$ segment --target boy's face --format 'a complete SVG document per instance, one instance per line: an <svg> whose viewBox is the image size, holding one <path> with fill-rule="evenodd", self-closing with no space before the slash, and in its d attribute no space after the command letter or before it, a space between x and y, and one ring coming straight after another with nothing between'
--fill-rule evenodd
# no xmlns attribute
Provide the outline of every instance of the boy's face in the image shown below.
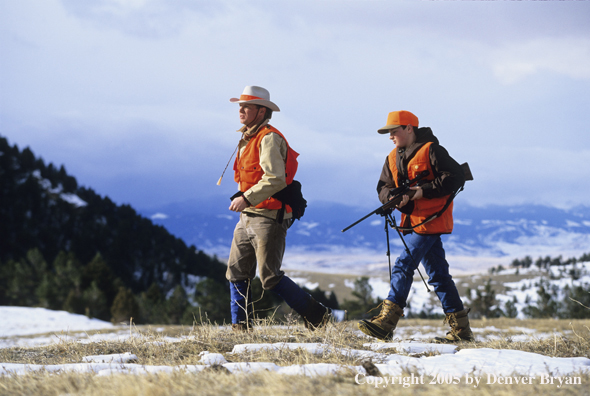
<svg viewBox="0 0 590 396"><path fill-rule="evenodd" d="M392 140L397 148L405 148L409 144L410 140L410 136L414 133L412 127L408 125L408 126L404 127L400 126L391 130L390 131L390 140Z"/></svg>

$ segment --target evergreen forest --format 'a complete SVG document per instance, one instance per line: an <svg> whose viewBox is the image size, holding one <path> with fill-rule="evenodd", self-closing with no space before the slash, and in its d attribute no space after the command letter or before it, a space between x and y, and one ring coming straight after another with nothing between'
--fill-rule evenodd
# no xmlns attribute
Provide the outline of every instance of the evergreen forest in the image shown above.
<svg viewBox="0 0 590 396"><path fill-rule="evenodd" d="M75 178L67 173L64 167L46 163L28 148L21 150L15 145L11 146L6 138L0 136L0 305L34 306L65 310L115 322L128 321L131 316L136 323L191 323L197 315L221 322L229 318L229 288L225 279L225 264L170 234L164 227L153 224L151 220L141 216L129 205L118 205L87 187L80 186ZM195 312L197 305L208 307L209 312ZM228 304L218 304L225 299Z"/></svg>

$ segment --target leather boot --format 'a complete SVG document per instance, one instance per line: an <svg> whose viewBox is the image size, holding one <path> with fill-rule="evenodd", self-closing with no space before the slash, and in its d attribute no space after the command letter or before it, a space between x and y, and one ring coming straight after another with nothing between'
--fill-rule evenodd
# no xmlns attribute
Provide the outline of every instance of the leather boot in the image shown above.
<svg viewBox="0 0 590 396"><path fill-rule="evenodd" d="M232 331L237 332L246 332L248 333L253 331L253 325L249 322L242 322L240 323L232 323Z"/></svg>
<svg viewBox="0 0 590 396"><path fill-rule="evenodd" d="M289 306L302 317L306 328L313 331L317 328L325 326L331 317L331 310L315 300L310 294L306 292L288 277L284 275L279 282L272 290L280 296Z"/></svg>
<svg viewBox="0 0 590 396"><path fill-rule="evenodd" d="M379 315L374 317L370 320L362 320L358 322L358 326L361 331L366 334L373 337L384 340L389 340L393 337L393 332L396 327L399 320L403 316L403 309L396 304L386 299L381 305L381 311Z"/></svg>
<svg viewBox="0 0 590 396"><path fill-rule="evenodd" d="M470 309L465 309L461 311L452 313L447 313L443 323L448 323L451 327L451 331L447 332L446 337L436 337L435 340L444 343L454 343L463 341L467 341L471 342L475 341L469 322L468 315Z"/></svg>
<svg viewBox="0 0 590 396"><path fill-rule="evenodd" d="M332 310L319 302L317 302L312 296L308 308L303 312L299 312L304 321L304 326L309 330L313 331L318 328L323 327L328 323L332 316Z"/></svg>

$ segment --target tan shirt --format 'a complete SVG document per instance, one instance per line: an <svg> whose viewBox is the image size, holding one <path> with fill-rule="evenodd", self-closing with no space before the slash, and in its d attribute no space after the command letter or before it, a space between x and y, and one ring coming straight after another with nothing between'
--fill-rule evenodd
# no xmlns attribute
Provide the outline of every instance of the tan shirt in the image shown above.
<svg viewBox="0 0 590 396"><path fill-rule="evenodd" d="M264 136L260 145L260 166L264 173L260 181L243 194L244 196L252 206L244 209L244 212L257 214L269 218L276 219L278 210L260 209L254 207L270 197L287 186L285 172L285 166L287 154L287 143L282 137L275 133L271 132ZM244 135L239 144L239 153L242 154L251 137L257 133L253 133L253 129L257 131L262 127L269 123L267 119L258 126L255 126L250 130L245 126L238 130ZM285 211L284 219L292 218L292 214Z"/></svg>

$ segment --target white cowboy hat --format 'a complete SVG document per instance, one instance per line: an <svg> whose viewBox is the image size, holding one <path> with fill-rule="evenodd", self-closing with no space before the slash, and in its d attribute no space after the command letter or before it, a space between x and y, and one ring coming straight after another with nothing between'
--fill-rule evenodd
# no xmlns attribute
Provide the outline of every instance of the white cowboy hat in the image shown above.
<svg viewBox="0 0 590 396"><path fill-rule="evenodd" d="M260 105L268 108L276 112L281 111L277 105L270 101L270 96L269 91L264 88L257 86L246 86L243 92L239 98L231 98L229 102L236 103L246 103Z"/></svg>

